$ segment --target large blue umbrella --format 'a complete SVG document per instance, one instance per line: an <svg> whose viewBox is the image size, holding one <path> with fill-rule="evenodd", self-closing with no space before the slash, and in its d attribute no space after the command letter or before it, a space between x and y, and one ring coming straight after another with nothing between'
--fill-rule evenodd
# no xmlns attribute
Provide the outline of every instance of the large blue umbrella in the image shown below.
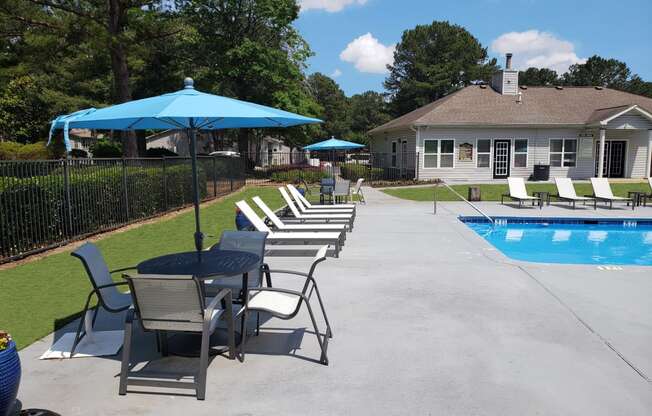
<svg viewBox="0 0 652 416"><path fill-rule="evenodd" d="M306 146L302 149L312 151L320 151L343 150L351 150L355 149L364 148L365 146L361 144L338 139L332 137L332 138L316 143Z"/></svg>
<svg viewBox="0 0 652 416"><path fill-rule="evenodd" d="M321 122L321 120L303 116L265 106L201 92L194 89L192 78L185 78L185 88L179 91L149 98L124 103L100 109L93 108L58 117L51 123L50 140L55 129L63 129L67 151L71 149L68 134L68 129L137 130L156 130L179 129L186 130L189 138L192 166L196 229L195 236L195 244L198 251L202 251L203 235L200 230L199 215L199 190L197 170L196 137L196 130L213 130L233 128L253 128L286 127Z"/></svg>

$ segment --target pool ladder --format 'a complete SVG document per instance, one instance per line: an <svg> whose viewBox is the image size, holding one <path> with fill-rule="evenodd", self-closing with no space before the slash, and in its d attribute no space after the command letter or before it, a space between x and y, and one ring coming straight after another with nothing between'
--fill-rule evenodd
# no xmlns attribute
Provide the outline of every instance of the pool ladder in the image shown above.
<svg viewBox="0 0 652 416"><path fill-rule="evenodd" d="M623 223L623 227L628 228L636 228L638 223L636 222L638 221L628 220L624 220Z"/></svg>
<svg viewBox="0 0 652 416"><path fill-rule="evenodd" d="M449 189L452 193L465 202L489 221L492 225L496 225L495 221L474 204L469 201L451 187L444 181L440 179L440 182L435 184L434 193L434 213L437 214L437 189L439 184L440 183Z"/></svg>

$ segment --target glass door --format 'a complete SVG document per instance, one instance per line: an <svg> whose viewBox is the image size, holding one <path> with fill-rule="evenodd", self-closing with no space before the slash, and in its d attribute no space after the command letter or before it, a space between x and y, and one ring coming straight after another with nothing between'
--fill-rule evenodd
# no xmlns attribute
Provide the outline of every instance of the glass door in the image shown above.
<svg viewBox="0 0 652 416"><path fill-rule="evenodd" d="M509 177L510 171L511 140L494 140L494 165L493 178L505 178Z"/></svg>

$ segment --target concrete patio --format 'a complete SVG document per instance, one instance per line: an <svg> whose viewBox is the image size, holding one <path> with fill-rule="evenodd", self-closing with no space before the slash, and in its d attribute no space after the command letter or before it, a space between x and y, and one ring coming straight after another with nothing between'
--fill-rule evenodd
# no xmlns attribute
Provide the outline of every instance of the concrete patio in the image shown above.
<svg viewBox="0 0 652 416"><path fill-rule="evenodd" d="M206 401L180 395L131 393L118 397L119 357L45 361L37 360L52 342L52 335L21 351L23 375L19 396L23 408L46 408L64 415L388 415L400 414L465 415L652 415L652 281L649 267L622 267L610 269L579 265L550 265L510 261L456 219L459 214L476 214L464 203L440 203L434 216L432 203L403 201L368 188L366 206L359 206L355 230L349 235L340 259L329 259L317 268L317 277L335 335L329 346L330 366L318 365L319 349L305 310L295 320L265 322L260 336L251 338L245 363L218 357L210 363ZM583 209L573 210L558 206L522 210L485 202L481 206L492 215L601 216L652 217L652 208L604 210ZM272 267L305 270L311 260L269 258ZM152 336L138 335L138 358L156 357ZM169 357L163 364L181 369L196 364L192 359ZM120 327L120 321L102 315L99 328Z"/></svg>

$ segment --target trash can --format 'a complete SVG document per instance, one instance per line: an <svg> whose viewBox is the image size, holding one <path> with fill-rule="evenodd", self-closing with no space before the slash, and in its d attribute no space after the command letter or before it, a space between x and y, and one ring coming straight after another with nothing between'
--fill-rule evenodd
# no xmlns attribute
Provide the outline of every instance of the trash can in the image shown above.
<svg viewBox="0 0 652 416"><path fill-rule="evenodd" d="M481 192L479 187L475 187L473 186L468 188L468 193L467 200L470 201L481 201Z"/></svg>
<svg viewBox="0 0 652 416"><path fill-rule="evenodd" d="M534 166L533 179L535 181L547 181L549 180L550 172L550 165L545 165L542 164Z"/></svg>

